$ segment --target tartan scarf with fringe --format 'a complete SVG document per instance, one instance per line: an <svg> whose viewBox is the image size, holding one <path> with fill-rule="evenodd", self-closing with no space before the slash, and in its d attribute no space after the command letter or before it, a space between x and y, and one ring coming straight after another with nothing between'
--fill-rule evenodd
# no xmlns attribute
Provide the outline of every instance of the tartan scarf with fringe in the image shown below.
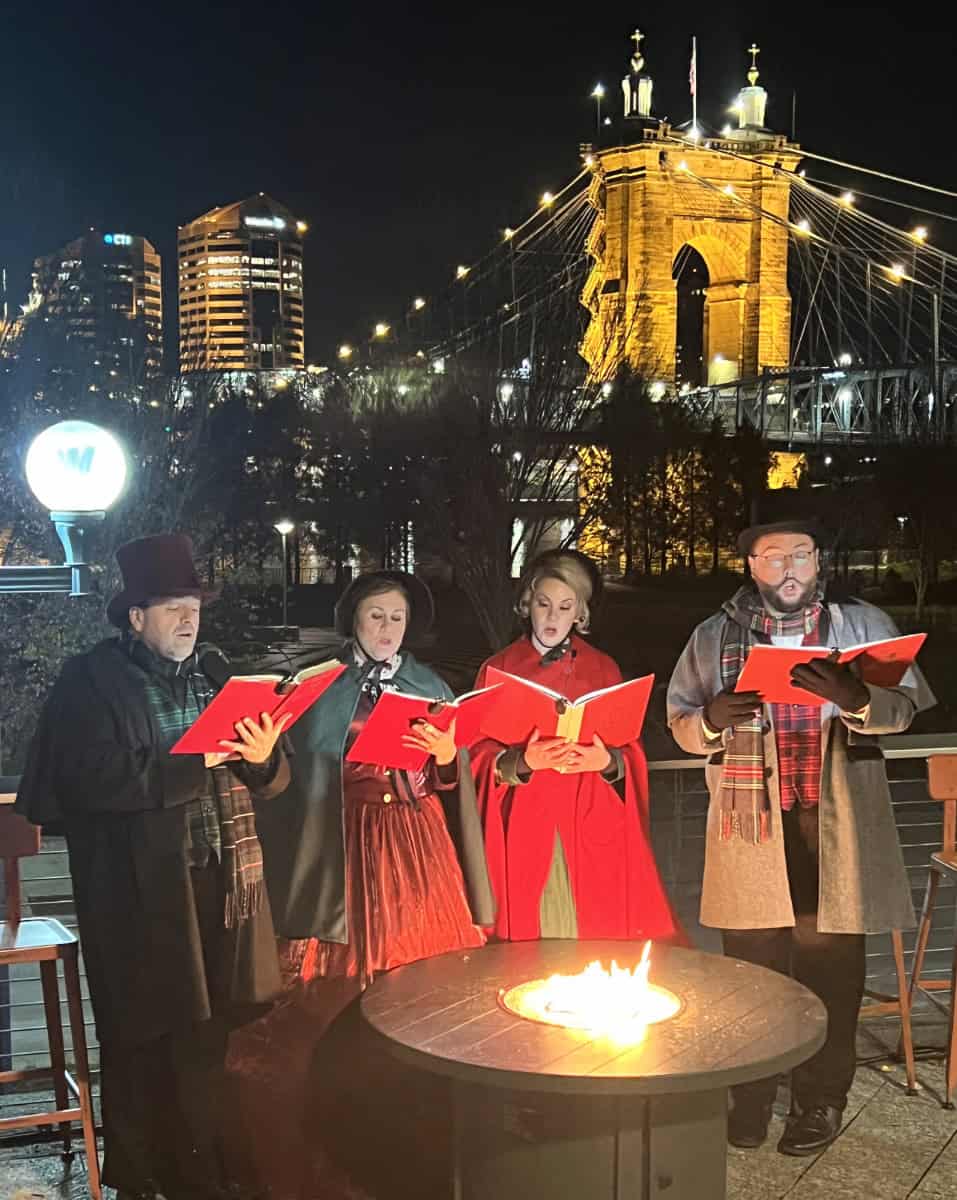
<svg viewBox="0 0 957 1200"><path fill-rule="evenodd" d="M256 829L252 798L249 791L227 765L221 764L206 771L205 793L197 801L211 797L215 800L220 829L221 857L225 887L224 923L227 928L233 928L259 911L264 899L264 878L262 852ZM128 638L127 647L130 658L143 672L148 703L159 732L159 752L166 753L214 697L215 689L207 676L198 668L196 655L180 664L161 659L136 638Z"/></svg>
<svg viewBox="0 0 957 1200"><path fill-rule="evenodd" d="M720 791L720 839L727 840L736 837L753 844L769 841L771 805L766 782L763 743L764 728L763 714L759 712L751 720L734 726L725 746ZM768 613L756 588L745 585L722 607L727 616L721 647L720 667L723 687L729 689L735 686L752 643L756 641L769 642L773 636L803 636L806 644L813 644L817 637L823 607L822 592L818 590L807 607L796 613L778 617ZM817 729L818 753L820 757L820 714L817 706L806 706L813 710L813 721L809 723L796 714L802 729L813 741L813 730Z"/></svg>

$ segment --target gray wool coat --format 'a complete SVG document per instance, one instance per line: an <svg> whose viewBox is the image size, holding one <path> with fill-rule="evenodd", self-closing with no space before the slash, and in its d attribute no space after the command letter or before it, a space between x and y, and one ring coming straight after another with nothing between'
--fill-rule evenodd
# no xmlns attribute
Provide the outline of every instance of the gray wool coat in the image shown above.
<svg viewBox="0 0 957 1200"><path fill-rule="evenodd" d="M875 736L906 731L916 713L933 705L936 700L919 670L912 666L895 689L868 685L871 706L865 724L823 714L821 778L819 932L875 933L914 926L915 917L893 814L884 760ZM722 688L719 656L726 614L722 611L703 622L693 632L672 675L667 695L668 723L677 743L689 753L710 756L705 772L710 796L700 920L703 925L728 929L773 928L794 925L781 830L780 794L775 739L767 706L764 754L771 807L772 832L769 841L755 846L738 838L722 841L719 837L721 763L723 744L706 741L701 724L702 709ZM899 635L891 618L875 606L858 601L827 604L832 629L827 643L841 648Z"/></svg>

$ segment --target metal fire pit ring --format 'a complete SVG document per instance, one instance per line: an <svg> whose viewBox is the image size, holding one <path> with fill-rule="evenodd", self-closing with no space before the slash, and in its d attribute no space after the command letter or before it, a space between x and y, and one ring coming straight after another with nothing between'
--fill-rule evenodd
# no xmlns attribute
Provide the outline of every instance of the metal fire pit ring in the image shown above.
<svg viewBox="0 0 957 1200"><path fill-rule="evenodd" d="M677 994L683 1005L673 1018L649 1027L641 1043L623 1046L581 1030L529 1021L502 1008L498 995L513 985L557 973L575 974L594 959L631 966L638 961L643 943L544 941L494 944L468 953L451 953L383 974L365 993L361 1005L363 1018L402 1062L452 1079L455 1126L454 1161L449 1193L457 1200L580 1200L726 1200L727 1087L787 1071L812 1056L824 1042L827 1018L821 1001L791 979L737 960L673 947L652 946L651 981Z"/></svg>

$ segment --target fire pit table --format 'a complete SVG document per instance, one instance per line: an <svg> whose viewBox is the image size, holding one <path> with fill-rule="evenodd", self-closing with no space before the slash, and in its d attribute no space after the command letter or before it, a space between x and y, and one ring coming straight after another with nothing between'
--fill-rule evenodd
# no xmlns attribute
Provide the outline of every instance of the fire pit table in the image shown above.
<svg viewBox="0 0 957 1200"><path fill-rule="evenodd" d="M727 1086L781 1073L808 1059L824 1043L826 1012L815 995L790 979L740 961L691 950L653 945L649 977L661 996L671 992L678 1001L676 1013L629 1035L566 1027L516 1015L506 1007L523 985L555 974L575 975L593 960L634 968L642 954L642 943L545 941L490 945L474 952L449 954L403 967L381 977L365 993L361 1006L364 1019L401 1061L451 1079L454 1111L454 1156L450 1193L457 1200L692 1200L722 1200L726 1195ZM545 1020L562 1019L554 1010Z"/></svg>

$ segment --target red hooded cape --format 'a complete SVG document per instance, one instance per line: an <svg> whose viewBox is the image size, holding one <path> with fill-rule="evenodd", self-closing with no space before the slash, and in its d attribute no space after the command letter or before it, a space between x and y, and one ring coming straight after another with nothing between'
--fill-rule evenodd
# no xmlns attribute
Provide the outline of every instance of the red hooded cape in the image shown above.
<svg viewBox="0 0 957 1200"><path fill-rule="evenodd" d="M623 747L624 779L614 787L596 773L563 775L551 770L535 772L528 784L513 788L496 781L495 762L504 747L495 741L482 740L471 751L480 816L483 825L490 878L498 906L494 933L502 939L526 940L540 937L539 906L553 858L556 833L560 836L575 903L579 938L684 940L661 881L652 852L648 828L648 773L644 752L638 741ZM476 687L484 686L488 666L538 682L571 699L623 681L616 663L575 635L569 650L558 661L541 666L541 654L523 637L488 660L479 671Z"/></svg>

